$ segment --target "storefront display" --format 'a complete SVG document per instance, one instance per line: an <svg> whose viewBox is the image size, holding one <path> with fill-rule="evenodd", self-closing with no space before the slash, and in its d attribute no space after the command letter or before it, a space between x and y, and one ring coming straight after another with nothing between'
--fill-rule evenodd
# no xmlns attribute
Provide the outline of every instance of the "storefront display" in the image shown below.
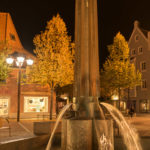
<svg viewBox="0 0 150 150"><path fill-rule="evenodd" d="M9 99L7 98L0 98L0 116L7 116L8 114L8 103Z"/></svg>
<svg viewBox="0 0 150 150"><path fill-rule="evenodd" d="M121 111L125 111L126 109L126 102L124 101L120 101L120 109Z"/></svg>
<svg viewBox="0 0 150 150"><path fill-rule="evenodd" d="M140 100L140 112L146 112L150 111L150 100Z"/></svg>
<svg viewBox="0 0 150 150"><path fill-rule="evenodd" d="M48 97L26 97L28 96L24 97L24 112L48 112Z"/></svg>

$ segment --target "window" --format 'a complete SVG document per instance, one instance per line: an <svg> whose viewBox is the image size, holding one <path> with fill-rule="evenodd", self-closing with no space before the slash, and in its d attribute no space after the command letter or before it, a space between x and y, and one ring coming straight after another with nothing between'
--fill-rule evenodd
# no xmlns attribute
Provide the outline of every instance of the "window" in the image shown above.
<svg viewBox="0 0 150 150"><path fill-rule="evenodd" d="M141 67L140 65L141 71L145 71L146 69L146 62L141 62Z"/></svg>
<svg viewBox="0 0 150 150"><path fill-rule="evenodd" d="M8 114L8 103L9 99L7 98L0 98L0 116L7 116Z"/></svg>
<svg viewBox="0 0 150 150"><path fill-rule="evenodd" d="M139 35L136 35L135 37L135 41L138 41L139 39Z"/></svg>
<svg viewBox="0 0 150 150"><path fill-rule="evenodd" d="M138 53L141 54L143 53L143 48L141 47L138 48Z"/></svg>
<svg viewBox="0 0 150 150"><path fill-rule="evenodd" d="M14 41L16 40L15 35L10 33L10 39Z"/></svg>
<svg viewBox="0 0 150 150"><path fill-rule="evenodd" d="M150 100L140 100L140 112L146 112L150 111Z"/></svg>
<svg viewBox="0 0 150 150"><path fill-rule="evenodd" d="M0 80L0 84L6 84L6 80Z"/></svg>
<svg viewBox="0 0 150 150"><path fill-rule="evenodd" d="M121 111L125 111L126 109L126 102L124 101L120 101L120 109Z"/></svg>
<svg viewBox="0 0 150 150"><path fill-rule="evenodd" d="M135 49L132 49L131 51L131 55L135 55L136 53Z"/></svg>
<svg viewBox="0 0 150 150"><path fill-rule="evenodd" d="M48 97L26 97L28 96L24 97L24 112L48 112Z"/></svg>
<svg viewBox="0 0 150 150"><path fill-rule="evenodd" d="M142 89L146 89L147 88L147 84L146 80L143 80L142 83Z"/></svg>

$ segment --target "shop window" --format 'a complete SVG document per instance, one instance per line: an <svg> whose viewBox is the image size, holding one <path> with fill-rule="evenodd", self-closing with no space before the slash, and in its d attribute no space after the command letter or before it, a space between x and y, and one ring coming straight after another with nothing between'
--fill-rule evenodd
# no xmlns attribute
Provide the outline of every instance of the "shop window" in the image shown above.
<svg viewBox="0 0 150 150"><path fill-rule="evenodd" d="M124 101L120 101L120 109L121 111L125 111L126 109L126 102Z"/></svg>
<svg viewBox="0 0 150 150"><path fill-rule="evenodd" d="M28 96L24 97L24 112L48 112L48 97L26 97Z"/></svg>
<svg viewBox="0 0 150 150"><path fill-rule="evenodd" d="M142 112L146 112L150 111L150 100L141 100L140 103L140 111Z"/></svg>
<svg viewBox="0 0 150 150"><path fill-rule="evenodd" d="M9 99L7 98L0 98L0 116L7 116L8 114L8 103Z"/></svg>

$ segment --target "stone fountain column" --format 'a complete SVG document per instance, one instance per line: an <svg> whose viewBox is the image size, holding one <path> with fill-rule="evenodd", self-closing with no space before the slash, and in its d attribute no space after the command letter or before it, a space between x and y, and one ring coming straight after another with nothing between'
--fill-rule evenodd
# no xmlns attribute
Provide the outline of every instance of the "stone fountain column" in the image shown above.
<svg viewBox="0 0 150 150"><path fill-rule="evenodd" d="M98 142L101 138L106 137L102 127L105 125L105 121L96 120L93 118L97 118L96 114L97 110L95 106L96 101L100 95L99 69L99 64L98 41L98 27L97 4L97 0L76 0L75 3L75 53L76 51L75 58L75 75L74 92L75 104L73 104L77 109L76 117L73 119L67 119L63 120L62 125L62 145L61 150L98 150ZM113 135L112 128L112 123L109 122L110 131L109 132L111 137ZM97 124L101 124L100 127L96 128L94 126L95 121ZM97 131L98 132L102 133L97 135ZM113 141L112 137L111 142Z"/></svg>
<svg viewBox="0 0 150 150"><path fill-rule="evenodd" d="M98 30L97 9L97 0L76 0L75 17L75 49L76 53L75 58L75 75L74 92L74 96L78 98L77 99L83 96L84 97L94 96L95 97L99 97L99 69L99 63L98 42Z"/></svg>
<svg viewBox="0 0 150 150"><path fill-rule="evenodd" d="M87 102L91 102L91 98L96 98L100 96L100 92L99 73L99 63L98 42L98 29L97 8L97 0L76 0L75 17L75 53L76 51L75 60L75 75L74 92L74 96L76 99L77 103L79 103L80 109L84 109L81 106L88 107ZM87 115L92 115L92 111L91 111L92 108L88 109L88 108L85 110ZM81 116L81 112L84 113L84 111L79 111ZM87 110L91 112L88 112L88 114L87 113Z"/></svg>

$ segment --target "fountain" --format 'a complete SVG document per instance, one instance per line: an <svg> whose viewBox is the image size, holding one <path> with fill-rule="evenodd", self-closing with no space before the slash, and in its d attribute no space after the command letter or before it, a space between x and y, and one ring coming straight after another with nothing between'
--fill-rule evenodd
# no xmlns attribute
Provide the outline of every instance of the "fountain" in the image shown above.
<svg viewBox="0 0 150 150"><path fill-rule="evenodd" d="M75 53L76 51L75 60L75 71L74 94L74 106L76 113L75 117L70 119L64 119L62 123L62 145L61 150L89 150L100 149L104 136L110 142L105 142L105 145L109 146L109 150L113 150L113 143L113 125L111 121L100 120L101 115L97 106L99 105L97 102L98 98L100 95L99 69L99 65L98 42L98 29L97 8L97 0L76 0L75 3ZM106 129L108 125L109 129ZM101 138L102 140L97 140Z"/></svg>
<svg viewBox="0 0 150 150"><path fill-rule="evenodd" d="M74 91L74 95L72 107L75 113L73 117L66 119L62 119L62 125L61 150L114 150L113 120L105 120L105 116L100 105L99 106L98 97L100 96L99 67L98 42L98 31L97 8L97 0L76 0L75 3L75 49L76 54L75 57L75 74ZM102 103L103 107L106 107L121 129L121 132L127 145L128 150L141 150L141 148L137 134L130 128L121 114L115 108L108 104ZM71 105L67 105L64 110L58 119L59 121L63 114ZM51 137L48 145L46 150L50 150L50 148L52 137ZM127 133L124 133L124 128ZM55 129L58 123L58 120L57 122ZM52 135L53 137L54 131Z"/></svg>

